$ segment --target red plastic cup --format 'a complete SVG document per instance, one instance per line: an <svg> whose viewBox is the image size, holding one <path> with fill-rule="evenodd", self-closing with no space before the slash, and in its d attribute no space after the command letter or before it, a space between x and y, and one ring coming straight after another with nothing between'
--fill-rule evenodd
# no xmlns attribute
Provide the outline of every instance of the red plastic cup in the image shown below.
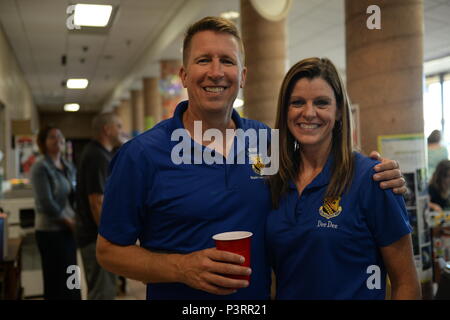
<svg viewBox="0 0 450 320"><path fill-rule="evenodd" d="M250 267L251 245L251 238L253 234L251 232L243 231L235 231L231 232L228 232L217 234L212 237L218 250L222 250L234 253L243 256L245 260L242 266ZM246 276L234 275L226 275L229 277L235 279L241 279L245 280L250 281L250 275Z"/></svg>

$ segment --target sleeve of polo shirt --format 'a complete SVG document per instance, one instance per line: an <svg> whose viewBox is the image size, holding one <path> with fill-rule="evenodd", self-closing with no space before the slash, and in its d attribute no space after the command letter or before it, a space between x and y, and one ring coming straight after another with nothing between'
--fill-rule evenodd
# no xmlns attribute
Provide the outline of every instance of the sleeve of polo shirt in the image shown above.
<svg viewBox="0 0 450 320"><path fill-rule="evenodd" d="M403 196L394 194L392 189L385 190L381 189L379 182L372 179L375 172L373 168L369 168L364 176L363 184L367 184L367 186L361 185L360 192L362 205L367 221L370 230L378 246L383 247L391 244L397 241L405 235L411 233L412 229L409 223L408 212L407 212Z"/></svg>
<svg viewBox="0 0 450 320"><path fill-rule="evenodd" d="M110 164L110 169L111 173L106 184L101 217L99 228L99 234L111 242L120 245L131 245L135 244L144 227L145 198L148 193L148 189L155 174L148 162L149 160L145 155L142 148L137 141L132 141L123 145Z"/></svg>

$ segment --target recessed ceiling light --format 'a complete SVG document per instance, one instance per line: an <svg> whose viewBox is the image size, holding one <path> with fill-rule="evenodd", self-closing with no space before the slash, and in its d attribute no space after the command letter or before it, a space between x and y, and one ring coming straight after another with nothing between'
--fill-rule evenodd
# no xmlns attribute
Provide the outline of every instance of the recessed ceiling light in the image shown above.
<svg viewBox="0 0 450 320"><path fill-rule="evenodd" d="M74 24L79 26L100 27L105 27L108 23L111 15L112 9L112 5L103 5L81 4L76 4L75 8L74 19Z"/></svg>
<svg viewBox="0 0 450 320"><path fill-rule="evenodd" d="M65 104L64 107L64 111L69 112L77 112L80 108L79 104L75 103L71 103L69 104Z"/></svg>
<svg viewBox="0 0 450 320"><path fill-rule="evenodd" d="M67 80L67 85L66 83L67 88L72 89L85 89L88 85L88 80L86 79L71 79Z"/></svg>
<svg viewBox="0 0 450 320"><path fill-rule="evenodd" d="M224 13L220 14L221 17L226 19L230 19L230 20L239 18L240 14L239 12L233 11L229 11L225 12L222 12Z"/></svg>

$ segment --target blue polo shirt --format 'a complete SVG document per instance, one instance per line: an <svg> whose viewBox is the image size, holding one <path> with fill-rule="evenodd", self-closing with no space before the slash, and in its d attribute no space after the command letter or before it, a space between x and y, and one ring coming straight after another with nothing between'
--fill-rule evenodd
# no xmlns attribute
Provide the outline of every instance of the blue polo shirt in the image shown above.
<svg viewBox="0 0 450 320"><path fill-rule="evenodd" d="M248 140L243 144L236 144L236 136L231 157L245 156L246 164L229 164L224 160L222 164L185 164L175 164L171 157L172 149L178 145L180 141L171 141L171 136L175 129L183 129L182 114L188 107L187 100L178 105L172 118L161 122L152 128L123 145L111 164L111 174L107 182L104 199L99 232L103 237L118 245L132 245L139 239L141 246L151 251L184 254L216 246L211 237L217 233L232 231L248 231L253 232L251 256L251 264L252 272L250 286L230 295L222 296L210 294L179 283L159 283L147 285L147 299L268 299L270 295L270 270L265 249L264 236L265 221L271 207L269 189L262 176L258 176L248 159ZM235 110L231 116L237 127L243 129L270 129L260 122L241 118ZM189 143L192 155L196 152L204 152L206 147L196 143L189 137Z"/></svg>
<svg viewBox="0 0 450 320"><path fill-rule="evenodd" d="M330 180L333 157L330 156L322 172L305 188L300 197L294 183L291 183L289 192L282 200L278 209L271 212L267 221L266 236L270 259L276 275L277 299L385 299L386 269L379 249L395 242L412 230L409 224L407 211L402 196L396 195L390 190L382 190L372 178L376 162L355 152L355 170L351 186L338 203L324 204L324 195Z"/></svg>

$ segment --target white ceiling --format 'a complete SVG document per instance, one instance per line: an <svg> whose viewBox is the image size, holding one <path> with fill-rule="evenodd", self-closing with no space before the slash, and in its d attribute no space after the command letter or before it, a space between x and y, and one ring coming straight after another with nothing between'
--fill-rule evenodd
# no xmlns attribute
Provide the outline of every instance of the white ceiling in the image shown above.
<svg viewBox="0 0 450 320"><path fill-rule="evenodd" d="M80 3L112 4L118 8L111 27L106 33L91 34L84 32L69 32L66 27L66 7L78 1L66 0L0 0L0 24L8 39L29 84L36 104L41 111L60 111L64 102L79 102L83 111L98 111L106 105L111 104L127 94L128 88L140 86L139 77L144 76L157 76L159 72L158 60L163 59L181 59L182 33L188 24L206 15L219 15L222 11L233 10L239 11L239 0L84 0ZM345 45L344 0L294 0L287 21L289 66L302 58L313 56L326 56L336 63L341 71L345 72ZM425 0L425 62L450 55L450 0ZM69 77L86 77L91 81L87 90L67 90L60 84ZM62 67L61 58L63 54L67 54L67 65ZM89 48L84 52L83 47Z"/></svg>
<svg viewBox="0 0 450 320"><path fill-rule="evenodd" d="M345 19L344 0L309 0L294 1L287 22L288 40L288 48L289 66L302 59L313 56L326 57L332 60L341 71L345 71Z"/></svg>

